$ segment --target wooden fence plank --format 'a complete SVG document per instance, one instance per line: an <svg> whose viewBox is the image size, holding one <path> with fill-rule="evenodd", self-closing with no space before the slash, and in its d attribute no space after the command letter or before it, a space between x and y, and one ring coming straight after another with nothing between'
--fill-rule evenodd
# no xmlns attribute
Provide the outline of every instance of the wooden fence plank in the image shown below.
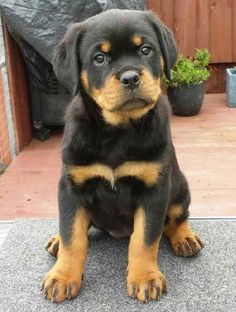
<svg viewBox="0 0 236 312"><path fill-rule="evenodd" d="M232 40L231 42L232 34L232 22L231 18L232 2L231 0L210 0L210 50L212 54L212 62L217 63L221 63L228 62L232 61Z"/></svg>
<svg viewBox="0 0 236 312"><path fill-rule="evenodd" d="M197 0L196 3L196 47L199 48L205 48L209 49L210 47L210 1L208 0Z"/></svg>
<svg viewBox="0 0 236 312"><path fill-rule="evenodd" d="M187 55L193 54L195 47L202 48L208 48L212 55L212 62L217 71L213 72L212 76L207 83L207 92L225 92L225 68L236 65L236 0L165 0L159 1L151 0L147 0L148 7L161 15L163 22L172 29L181 52Z"/></svg>
<svg viewBox="0 0 236 312"><path fill-rule="evenodd" d="M3 163L4 165L9 164L12 159L11 155L10 146L9 134L8 129L6 112L5 103L4 84L2 75L2 71L0 71L0 167ZM0 170L1 172L1 167Z"/></svg>
<svg viewBox="0 0 236 312"><path fill-rule="evenodd" d="M196 44L196 0L174 0L174 31L177 44L179 51L187 56L193 55L195 50Z"/></svg>
<svg viewBox="0 0 236 312"><path fill-rule="evenodd" d="M236 1L234 0L232 0L232 59L236 64Z"/></svg>
<svg viewBox="0 0 236 312"><path fill-rule="evenodd" d="M147 3L147 9L150 10L154 11L162 20L161 12L162 13L161 7L162 3L162 0L148 0Z"/></svg>
<svg viewBox="0 0 236 312"><path fill-rule="evenodd" d="M162 19L167 26L174 32L174 0L164 0L166 1L162 1L161 8L161 15Z"/></svg>
<svg viewBox="0 0 236 312"><path fill-rule="evenodd" d="M25 146L29 143L32 138L32 124L30 112L30 103L28 86L26 74L26 70L24 64L19 48L16 42L11 36L6 26L4 26L4 30L6 50L6 57L8 70L9 84L9 89L10 93L14 126L15 124L16 151L17 153Z"/></svg>

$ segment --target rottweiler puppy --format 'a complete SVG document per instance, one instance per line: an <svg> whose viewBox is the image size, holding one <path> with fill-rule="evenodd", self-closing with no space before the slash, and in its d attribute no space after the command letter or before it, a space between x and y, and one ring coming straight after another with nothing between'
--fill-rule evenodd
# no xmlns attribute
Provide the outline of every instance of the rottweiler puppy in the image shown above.
<svg viewBox="0 0 236 312"><path fill-rule="evenodd" d="M74 24L69 28L55 53L54 68L57 78L68 87L75 96L67 111L62 150L63 167L59 184L59 234L48 241L46 249L53 255L58 257L56 263L43 280L43 287L46 298L56 302L76 297L81 286L88 245L87 231L91 224L117 237L130 236L128 255L127 280L128 295L141 301L158 300L166 290L166 281L158 266L158 248L162 232L167 236L177 256L194 256L202 249L203 244L199 237L193 233L188 222L190 195L187 182L178 165L171 137L168 105L162 96L160 83L163 72L170 78L170 69L176 61L176 48L172 33L153 13L128 10L111 10L93 17L81 23Z"/></svg>

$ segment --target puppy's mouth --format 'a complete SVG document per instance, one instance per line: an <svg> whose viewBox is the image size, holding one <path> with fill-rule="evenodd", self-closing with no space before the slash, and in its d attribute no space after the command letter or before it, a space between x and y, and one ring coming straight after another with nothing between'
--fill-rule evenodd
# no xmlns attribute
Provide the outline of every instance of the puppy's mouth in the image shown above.
<svg viewBox="0 0 236 312"><path fill-rule="evenodd" d="M130 110L138 108L142 108L148 104L144 99L137 98L133 98L128 100L123 103L122 104L120 107L121 110Z"/></svg>
<svg viewBox="0 0 236 312"><path fill-rule="evenodd" d="M111 111L115 112L116 111L128 111L133 110L138 108L142 108L149 104L150 103L146 100L141 98L130 98L132 99L125 100L122 104L117 107L113 108Z"/></svg>

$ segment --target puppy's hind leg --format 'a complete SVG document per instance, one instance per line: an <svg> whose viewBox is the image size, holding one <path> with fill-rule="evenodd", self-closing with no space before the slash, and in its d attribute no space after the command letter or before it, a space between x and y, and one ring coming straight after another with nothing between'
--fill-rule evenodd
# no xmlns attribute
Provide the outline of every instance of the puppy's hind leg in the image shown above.
<svg viewBox="0 0 236 312"><path fill-rule="evenodd" d="M199 236L194 233L191 228L187 219L188 215L181 204L174 204L169 207L167 215L167 222L164 228L164 234L170 241L172 248L177 256L181 256L185 257L192 256L196 256L199 252L204 246L204 245Z"/></svg>
<svg viewBox="0 0 236 312"><path fill-rule="evenodd" d="M200 250L204 247L204 245L200 238L193 232L190 226L188 221L189 211L189 207L191 200L190 192L187 181L185 177L182 172L178 172L174 177L175 179L177 175L177 180L172 184L178 186L175 192L175 197L172 201L168 208L167 215L164 228L164 234L170 241L173 250L177 256L181 256L185 257L197 255Z"/></svg>
<svg viewBox="0 0 236 312"><path fill-rule="evenodd" d="M57 258L59 248L60 240L60 234L59 236L58 234L54 236L49 239L45 245L45 247L44 245L46 251L52 256L56 258Z"/></svg>

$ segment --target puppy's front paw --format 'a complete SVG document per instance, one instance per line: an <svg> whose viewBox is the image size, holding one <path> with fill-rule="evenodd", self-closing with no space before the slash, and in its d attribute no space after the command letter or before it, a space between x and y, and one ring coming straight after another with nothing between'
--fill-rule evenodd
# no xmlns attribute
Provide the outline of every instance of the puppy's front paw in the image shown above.
<svg viewBox="0 0 236 312"><path fill-rule="evenodd" d="M142 302L147 302L150 300L160 300L161 297L164 292L165 294L167 290L166 285L166 281L165 277L161 272L157 270L158 271L152 272L146 271L148 272L144 273L138 274L132 271L128 273L127 282L128 297L129 296L135 298Z"/></svg>
<svg viewBox="0 0 236 312"><path fill-rule="evenodd" d="M42 289L44 293L45 298L50 300L53 302L59 303L66 299L70 300L78 295L81 284L81 276L70 274L65 272L65 273L58 268L52 268L45 277L42 284Z"/></svg>
<svg viewBox="0 0 236 312"><path fill-rule="evenodd" d="M49 239L45 246L45 250L51 255L54 257L57 257L58 251L59 249L60 237L59 235L55 235L55 236Z"/></svg>

